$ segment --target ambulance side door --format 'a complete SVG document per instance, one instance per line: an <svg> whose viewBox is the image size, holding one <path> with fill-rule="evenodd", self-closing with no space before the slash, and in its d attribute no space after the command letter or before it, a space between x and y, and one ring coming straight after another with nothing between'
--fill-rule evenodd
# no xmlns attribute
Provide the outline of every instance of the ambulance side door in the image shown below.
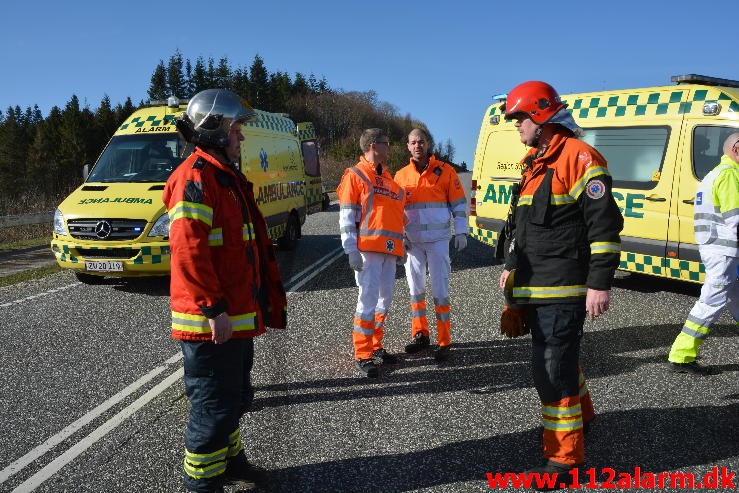
<svg viewBox="0 0 739 493"><path fill-rule="evenodd" d="M677 164L679 172L676 176L676 195L670 221L669 242L670 250L676 251L681 264L681 279L702 283L704 272L697 246L695 243L693 218L696 193L701 181L719 162L723 153L723 142L736 128L705 117L692 117L683 125L680 154Z"/></svg>
<svg viewBox="0 0 739 493"><path fill-rule="evenodd" d="M621 233L621 269L655 275L664 275L662 258L666 255L667 232L674 174L674 162L678 146L679 132L679 120L676 129L664 119L641 119L637 124L587 128L583 139L598 150L607 160L609 171L613 178L613 195L624 218L624 227Z"/></svg>

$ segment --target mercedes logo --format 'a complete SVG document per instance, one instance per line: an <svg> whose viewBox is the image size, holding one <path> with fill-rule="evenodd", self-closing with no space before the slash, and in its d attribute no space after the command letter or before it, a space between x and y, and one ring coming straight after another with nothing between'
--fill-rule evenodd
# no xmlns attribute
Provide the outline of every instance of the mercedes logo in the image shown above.
<svg viewBox="0 0 739 493"><path fill-rule="evenodd" d="M95 233L98 238L103 239L109 237L112 231L112 226L108 221L102 220L97 223L94 230Z"/></svg>

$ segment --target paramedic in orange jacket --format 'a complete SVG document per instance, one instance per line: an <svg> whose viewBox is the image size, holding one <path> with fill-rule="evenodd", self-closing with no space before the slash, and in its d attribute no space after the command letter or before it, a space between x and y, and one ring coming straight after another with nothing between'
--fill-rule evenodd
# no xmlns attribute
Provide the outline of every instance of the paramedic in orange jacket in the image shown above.
<svg viewBox="0 0 739 493"><path fill-rule="evenodd" d="M594 418L592 403L579 366L579 350L586 314L593 319L609 309L612 278L619 264L622 217L611 194L612 179L603 156L595 149L577 138L581 131L553 88L544 82L528 81L517 86L506 96L505 119L514 120L522 142L530 148L521 162L524 166L516 205L506 229L505 264L499 283L502 289L514 269L512 296L514 303L523 309L525 322L532 335L532 372L541 403L545 463L531 472L559 472L562 482L570 483L566 475L584 462L584 425Z"/></svg>
<svg viewBox="0 0 739 493"><path fill-rule="evenodd" d="M389 155L389 138L382 129L372 128L364 131L360 138L360 147L363 152L358 163L345 171L337 191L340 207L340 229L342 245L348 257L350 267L355 271L355 281L360 290L353 322L353 337L355 364L366 377L375 378L379 376L379 364L397 362L397 357L388 353L382 345L385 321L392 302L395 281L396 265L402 261L404 255L403 236L403 211L404 195L384 164Z"/></svg>
<svg viewBox="0 0 739 493"><path fill-rule="evenodd" d="M256 117L255 111L235 93L222 89L209 89L196 94L189 102L187 110L175 123L186 140L196 146L194 151L172 174L166 184L163 196L170 222L172 337L179 340L184 358L184 382L191 409L185 433L184 483L188 490L200 492L222 492L224 483L235 481L264 482L265 473L247 462L239 431L239 419L254 397L250 381L254 349L253 338L265 332L265 327L285 328L286 299L271 242L268 237L265 222L255 202L251 185L235 166L240 159L241 123Z"/></svg>
<svg viewBox="0 0 739 493"><path fill-rule="evenodd" d="M440 362L447 360L450 354L451 334L449 283L451 268L449 253L449 241L452 236L450 226L454 227L454 247L459 251L467 246L466 198L460 181L453 167L430 155L431 139L427 132L421 129L413 129L408 136L408 149L411 154L410 163L396 173L395 180L406 192L405 214L407 221L405 228L407 258L405 269L410 292L412 317L411 330L412 341L405 348L406 352L413 354L430 346L430 335L426 312L426 295L425 290L427 269L430 276L437 330L437 344L433 351L434 358Z"/></svg>

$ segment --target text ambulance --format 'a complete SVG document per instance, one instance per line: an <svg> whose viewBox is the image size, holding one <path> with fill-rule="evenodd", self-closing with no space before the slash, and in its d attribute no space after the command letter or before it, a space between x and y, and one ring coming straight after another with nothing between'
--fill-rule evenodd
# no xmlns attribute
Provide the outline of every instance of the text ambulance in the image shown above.
<svg viewBox="0 0 739 493"><path fill-rule="evenodd" d="M186 109L186 104L171 97L166 105L160 104L135 111L116 131L82 185L69 195L56 210L51 248L59 265L63 268L72 269L81 281L94 284L105 276L131 277L169 274L170 253L168 239L169 219L161 198L166 179L190 151L176 129L174 119ZM245 122L242 130L246 138L241 147L241 170L254 185L255 198L266 219L270 235L282 248L292 249L300 235L306 214L320 210L324 199L315 131L311 123L295 123L285 116L257 110L258 120Z"/></svg>
<svg viewBox="0 0 739 493"><path fill-rule="evenodd" d="M739 81L692 75L672 77L677 85L624 90L614 90L561 96L575 120L585 131L582 139L597 149L608 160L608 168L613 177L613 195L620 207L624 220L620 269L640 273L695 282L703 282L704 272L693 234L693 205L698 183L721 160L723 139L739 129ZM469 223L471 236L495 247L509 210L513 184L519 182L522 168L519 163L525 151L513 122L504 120L501 108L504 96L486 109L475 153Z"/></svg>

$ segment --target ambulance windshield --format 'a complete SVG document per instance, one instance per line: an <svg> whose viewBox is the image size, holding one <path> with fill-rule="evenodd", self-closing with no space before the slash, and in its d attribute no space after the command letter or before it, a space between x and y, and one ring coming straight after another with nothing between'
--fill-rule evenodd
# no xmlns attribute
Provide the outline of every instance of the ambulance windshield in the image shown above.
<svg viewBox="0 0 739 493"><path fill-rule="evenodd" d="M123 135L114 136L109 143L88 177L87 182L165 182L172 172L183 160L180 156L186 143L177 133L157 133L159 134Z"/></svg>

